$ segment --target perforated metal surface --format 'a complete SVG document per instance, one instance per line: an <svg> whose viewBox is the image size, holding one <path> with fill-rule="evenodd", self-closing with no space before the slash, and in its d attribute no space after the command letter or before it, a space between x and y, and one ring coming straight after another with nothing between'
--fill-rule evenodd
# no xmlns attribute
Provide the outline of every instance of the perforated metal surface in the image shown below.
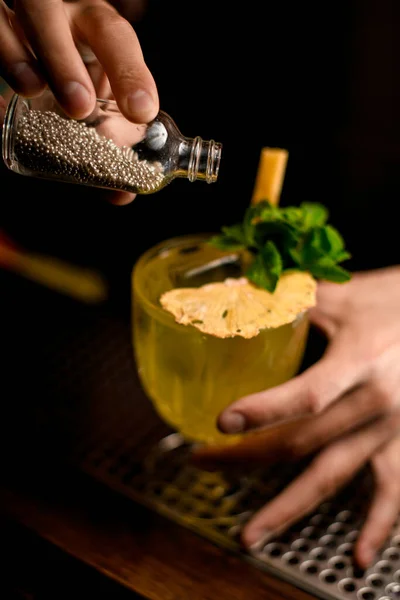
<svg viewBox="0 0 400 600"><path fill-rule="evenodd" d="M2 312L3 341L17 370L4 369L5 389L13 389L12 401L7 404L9 426L3 431L4 457L18 451L24 463L28 455L20 449L22 422L30 453L42 442L43 458L48 458L48 448L52 447L52 458L59 464L58 453L87 475L225 548L237 553L245 560L326 600L400 600L400 529L398 523L372 567L363 574L353 567L352 549L367 508L373 484L366 469L331 502L325 503L279 538L267 544L257 557L242 552L239 542L240 529L250 516L287 484L302 468L282 465L244 477L201 472L188 463L187 448L180 446L173 450L175 438L168 438L170 452L152 454L150 450L166 431L160 423L156 427L151 403L141 397L132 352L129 322L104 314L74 309L60 302L60 310L55 312L53 296L47 306L45 296L28 312L23 288L18 293L9 285L2 288L10 291L9 301ZM21 306L14 321L10 317L15 309L16 298L21 298ZM20 364L25 364L25 377L20 377ZM37 391L40 402L31 402ZM20 338L24 340L23 345L14 343Z"/></svg>
<svg viewBox="0 0 400 600"><path fill-rule="evenodd" d="M127 496L136 500L220 545L236 552L257 567L271 572L303 589L328 600L397 600L400 596L400 529L395 528L373 565L363 573L354 564L352 558L353 546L364 518L371 487L370 473L365 470L344 490L334 499L321 505L318 509L279 537L270 542L254 557L242 551L239 541L241 528L251 515L285 486L298 471L278 465L264 472L259 471L247 476L227 476L220 473L199 471L188 462L188 449L183 446L163 452L168 447L173 448L176 437L172 435L162 442L161 451L152 452L141 464L129 464L126 458L121 462L116 458L95 464L89 455L81 466L88 473Z"/></svg>
<svg viewBox="0 0 400 600"><path fill-rule="evenodd" d="M241 528L253 513L279 492L297 475L304 465L291 466L279 464L266 470L232 476L200 471L190 464L187 447L180 444L179 436L173 434L162 439L162 428L156 432L148 426L146 410L153 410L150 402L144 404L140 413L134 401L138 389L136 368L133 362L129 328L125 325L103 319L100 328L87 331L83 337L71 336L68 348L73 359L63 365L66 371L63 381L72 387L66 398L71 399L71 392L82 386L86 395L78 400L82 404L87 397L87 384L90 379L97 381L93 402L72 411L69 399L62 419L68 418L74 430L74 460L82 471L120 493L146 506L219 545L237 553L256 567L270 572L319 597L328 600L400 600L400 528L398 522L372 567L363 573L354 567L352 550L368 506L373 485L370 472L367 468L330 502L324 504L277 539L271 542L255 557L243 551L239 541Z"/></svg>

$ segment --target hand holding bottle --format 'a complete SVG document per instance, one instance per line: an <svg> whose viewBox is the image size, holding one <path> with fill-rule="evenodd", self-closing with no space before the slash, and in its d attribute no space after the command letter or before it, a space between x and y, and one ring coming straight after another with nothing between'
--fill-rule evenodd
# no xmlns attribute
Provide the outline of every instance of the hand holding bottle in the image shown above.
<svg viewBox="0 0 400 600"><path fill-rule="evenodd" d="M96 90L85 64L101 66L121 111L129 120L145 124L155 117L160 106L155 82L145 63L139 41L132 26L106 0L78 0L74 2L64 2L60 0L15 0L13 10L0 0L0 73L11 87L22 95L32 97L41 94L47 82L65 112L74 118L84 118L94 109Z"/></svg>
<svg viewBox="0 0 400 600"><path fill-rule="evenodd" d="M48 84L65 113L73 118L84 119L94 110L96 97L115 99L122 114L132 122L147 123L157 115L159 108L158 94L155 82L145 63L139 41L132 26L106 0L77 0L73 2L58 0L16 0L12 3L0 0L0 74L14 91L28 97L38 97ZM134 198L134 194L118 192L108 193L110 201L116 204L126 204ZM143 8L144 0L131 0L129 8L129 17L134 16L134 8L139 13ZM115 3L117 7L125 6L121 1Z"/></svg>

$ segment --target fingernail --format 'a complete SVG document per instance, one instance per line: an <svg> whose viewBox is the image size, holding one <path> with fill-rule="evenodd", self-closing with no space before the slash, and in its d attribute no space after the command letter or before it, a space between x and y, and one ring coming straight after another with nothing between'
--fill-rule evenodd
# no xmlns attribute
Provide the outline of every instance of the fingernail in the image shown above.
<svg viewBox="0 0 400 600"><path fill-rule="evenodd" d="M80 109L84 111L88 109L91 97L89 91L81 84L77 82L71 81L66 84L63 89L63 94L65 98L69 103L73 102L75 108Z"/></svg>
<svg viewBox="0 0 400 600"><path fill-rule="evenodd" d="M127 96L128 110L134 115L136 119L142 122L147 122L155 117L154 111L155 103L151 95L144 90L140 89L132 93Z"/></svg>
<svg viewBox="0 0 400 600"><path fill-rule="evenodd" d="M264 530L262 532L258 532L254 537L255 541L253 542L247 543L249 551L254 554L260 553L268 542L274 537L274 531Z"/></svg>
<svg viewBox="0 0 400 600"><path fill-rule="evenodd" d="M221 431L225 433L238 433L244 431L246 426L246 422L245 417L241 414L237 412L226 412L221 415L218 422L218 425Z"/></svg>
<svg viewBox="0 0 400 600"><path fill-rule="evenodd" d="M44 85L39 77L35 72L28 62L19 62L14 65L11 69L11 73L18 81L31 90L35 89L39 89Z"/></svg>

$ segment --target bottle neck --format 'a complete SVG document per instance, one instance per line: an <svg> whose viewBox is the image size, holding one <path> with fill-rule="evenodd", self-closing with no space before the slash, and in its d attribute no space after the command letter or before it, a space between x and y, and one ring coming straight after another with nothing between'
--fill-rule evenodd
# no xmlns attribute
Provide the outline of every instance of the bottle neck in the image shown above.
<svg viewBox="0 0 400 600"><path fill-rule="evenodd" d="M205 141L198 136L192 139L186 137L181 143L179 147L178 176L186 177L192 182L196 180L204 180L208 183L212 183L216 181L218 177L222 148L222 144L218 143L213 140Z"/></svg>

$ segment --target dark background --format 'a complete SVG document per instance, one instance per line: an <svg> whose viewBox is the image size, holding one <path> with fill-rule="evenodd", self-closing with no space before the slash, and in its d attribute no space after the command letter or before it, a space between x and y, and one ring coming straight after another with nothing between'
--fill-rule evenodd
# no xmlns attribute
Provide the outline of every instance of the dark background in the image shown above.
<svg viewBox="0 0 400 600"><path fill-rule="evenodd" d="M228 2L170 2L153 0L143 21L136 28L148 64L158 85L162 108L171 115L184 135L222 141L223 151L219 181L214 185L177 179L157 194L139 197L128 207L109 206L98 192L83 187L38 181L5 172L1 177L0 225L27 247L100 268L111 281L114 306L126 311L130 301L130 270L137 256L150 245L176 234L215 229L240 219L251 197L261 146L280 146L289 149L289 160L281 204L297 204L304 200L324 202L331 210L331 222L341 230L353 255L349 268L371 268L399 262L396 212L400 185L400 102L400 7L395 0L347 0L343 2L258 2L249 0L236 8Z"/></svg>
<svg viewBox="0 0 400 600"><path fill-rule="evenodd" d="M339 2L246 1L243 5L216 1L195 2L152 0L146 18L136 28L148 64L158 85L162 108L172 116L184 135L214 139L224 144L220 174L216 185L177 179L157 194L139 197L130 205L121 208L107 203L98 190L25 178L3 169L0 174L0 227L24 247L102 270L111 284L111 301L104 314L52 294L12 274L0 272L0 334L2 338L0 448L2 480L8 470L22 480L21 473L50 469L50 486L59 470L59 460L74 442L74 418L91 434L101 421L104 406L113 417L130 406L132 426L141 429L141 410L151 410L139 397L128 322L131 298L130 275L134 262L141 252L170 235L210 230L239 220L250 199L262 146L281 146L290 151L281 204L297 204L304 200L324 202L331 210L331 221L343 233L353 257L349 267L364 269L399 263L397 214L400 188L400 6L397 0L346 0ZM46 555L25 542L14 551L6 540L8 553L7 573L12 584L21 586L36 568L32 556L40 556L43 564L49 564ZM57 577L62 570L52 552L51 570ZM76 580L69 562L65 570L71 582ZM54 580L47 574L39 579L47 586ZM40 486L35 478L31 488Z"/></svg>

